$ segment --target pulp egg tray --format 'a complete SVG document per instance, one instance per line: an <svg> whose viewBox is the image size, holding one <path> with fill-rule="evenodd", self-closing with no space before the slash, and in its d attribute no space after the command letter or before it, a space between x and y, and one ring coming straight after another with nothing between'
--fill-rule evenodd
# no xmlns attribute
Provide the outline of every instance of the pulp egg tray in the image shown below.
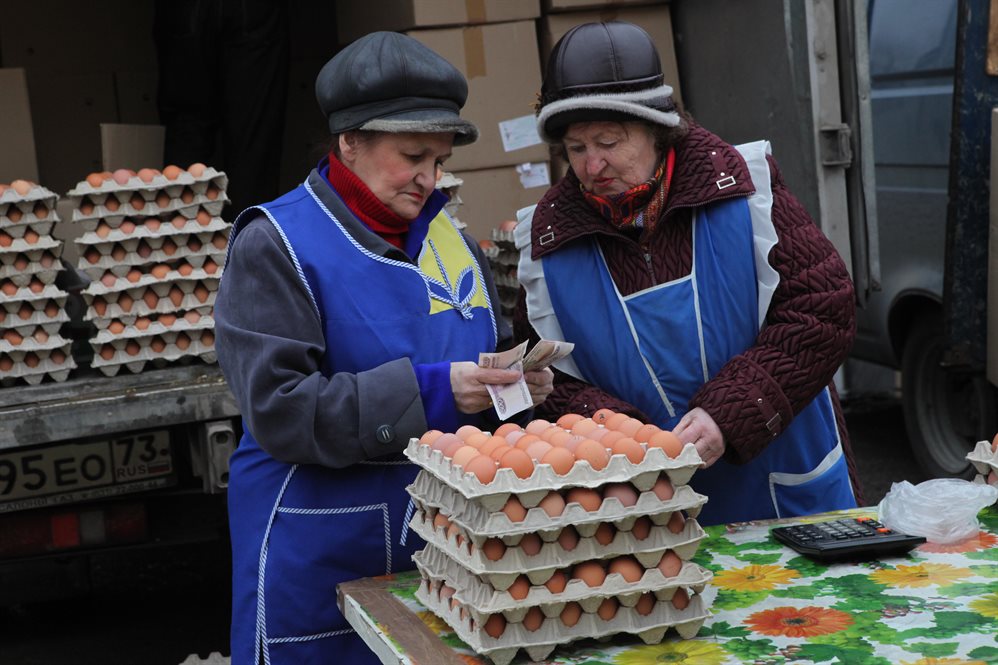
<svg viewBox="0 0 998 665"><path fill-rule="evenodd" d="M116 321L126 326L135 326L139 329L148 332L164 332L172 330L180 330L181 320L186 320L188 325L196 323L202 318L209 318L213 323L213 306L206 305L179 312L172 310L168 312L154 313L150 315L140 315L134 312L116 317L100 316L90 307L83 319L91 321L98 331L103 331ZM105 303L105 314L107 314L107 304Z"/></svg>
<svg viewBox="0 0 998 665"><path fill-rule="evenodd" d="M966 455L966 459L971 462L978 474L974 479L975 482L986 484L988 476L992 473L998 475L998 452L993 452L991 442L987 441L978 441L973 450Z"/></svg>
<svg viewBox="0 0 998 665"><path fill-rule="evenodd" d="M182 349L176 342L181 333L167 333L159 336L152 336L142 339L117 340L101 346L99 351L95 349L95 354L91 362L91 366L98 369L107 376L114 376L124 367L134 373L141 372L150 361L157 367L179 360L197 358L207 363L214 363L217 357L214 347L213 334L209 343L201 341L207 337L203 332L201 339L193 339ZM164 342L162 350L154 350L151 345L155 337ZM105 358L99 354L106 347L112 349L113 353L110 358Z"/></svg>
<svg viewBox="0 0 998 665"><path fill-rule="evenodd" d="M684 588L700 593L713 577L711 572L692 562L685 562L676 577L665 577L655 565L646 569L641 579L630 583L618 573L608 574L600 587L590 587L582 579L570 579L562 592L554 593L542 585L532 585L525 598L517 600L504 590L498 590L451 559L431 545L413 555L413 560L424 579L445 583L456 589L453 597L470 612L475 621L484 623L490 614L503 613L509 623L520 622L531 607L540 607L547 617L557 617L568 602L579 602L584 612L595 612L606 597L615 597L622 607L633 607L644 593L652 593L658 601L671 601L677 589Z"/></svg>
<svg viewBox="0 0 998 665"><path fill-rule="evenodd" d="M15 352L10 354L0 353L0 384L8 386L22 380L31 385L37 385L47 376L56 381L64 381L76 366L70 352L71 342L65 342L61 348L43 349L31 352L32 356L24 352ZM53 359L53 355L57 350L62 354Z"/></svg>
<svg viewBox="0 0 998 665"><path fill-rule="evenodd" d="M646 567L658 563L666 550L673 550L681 560L686 561L694 556L705 534L695 519L688 519L680 532L674 533L663 528L653 528L646 539L640 540L627 531L618 531L610 543L603 545L592 537L581 538L574 549L566 551L557 540L544 542L537 554L527 555L517 546L518 540L509 542L502 556L497 561L490 560L483 552L481 546L468 539L461 539L456 532L449 536L441 529L434 528L431 519L427 519L424 513L417 511L410 522L410 527L429 544L433 545L473 573L483 576L495 589L506 590L519 574L526 574L533 584L543 584L559 569L576 562L632 554Z"/></svg>
<svg viewBox="0 0 998 665"><path fill-rule="evenodd" d="M46 283L39 280L24 286L20 286L8 279L17 289L13 294L0 293L0 304L9 312L16 312L20 307L19 302L24 301L34 301L58 298L65 298L68 294L51 283Z"/></svg>
<svg viewBox="0 0 998 665"><path fill-rule="evenodd" d="M62 250L62 243L55 247L48 249L35 249L18 253L0 253L0 279L9 279L19 286L25 286L31 281L32 277L37 277L45 283L53 283L56 274L63 268L60 258ZM47 279L40 277L43 275L51 277Z"/></svg>
<svg viewBox="0 0 998 665"><path fill-rule="evenodd" d="M0 303L3 309L3 316L0 320L0 327L7 329L14 329L20 334L24 335L32 333L39 325L47 331L52 327L57 327L70 319L64 309L67 296L64 294L53 298L42 298L34 301L24 300L17 302L8 301Z"/></svg>
<svg viewBox="0 0 998 665"><path fill-rule="evenodd" d="M225 261L225 236L220 236L222 249L209 242L178 246L170 254L160 249L151 249L147 252L139 253L134 251L126 252L123 257L118 251L118 258L111 254L111 246L103 247L108 254L98 254L88 251L82 255L77 267L94 281L100 281L108 273L118 278L125 278L135 268L141 266L153 267L154 264L174 264L173 272L179 270L188 271L202 268L208 259L212 260L214 267L209 266L209 270L216 270ZM192 272L182 273L170 275L171 278L192 278ZM201 271L201 278L216 276L213 273ZM154 244L162 244L162 239L154 239L160 242ZM184 264L188 264L191 268L183 268ZM210 240L211 234L204 234ZM107 288L114 288L118 285L111 286Z"/></svg>
<svg viewBox="0 0 998 665"><path fill-rule="evenodd" d="M53 228L57 219L53 214L51 219L44 221L27 221L23 220L17 223L3 223L0 217L0 248L7 249L4 246L4 236L13 241L19 239L24 239L25 234L29 231L33 231L41 237L50 236Z"/></svg>
<svg viewBox="0 0 998 665"><path fill-rule="evenodd" d="M22 237L12 238L11 243L9 247L0 247L0 260L5 266L13 263L17 255L21 254L28 255L30 260L39 260L43 250L58 250L62 245L62 241L56 239L49 235L39 235L34 242L30 242L24 238L22 233ZM30 255L37 252L39 259L31 259Z"/></svg>
<svg viewBox="0 0 998 665"><path fill-rule="evenodd" d="M196 215L192 217L177 214L173 219L163 220L158 217L132 218L126 217L113 224L106 220L92 219L81 222L85 231L75 242L80 245L94 245L107 242L115 242L131 238L155 238L165 236L185 235L208 232L222 231L232 226L220 217L205 213L200 220ZM135 226L130 232L121 229L124 221L129 221ZM102 222L107 226L107 232L102 235L96 231Z"/></svg>
<svg viewBox="0 0 998 665"><path fill-rule="evenodd" d="M416 590L416 599L448 624L462 641L475 651L486 656L497 665L508 665L522 648L533 661L544 661L558 646L582 639L607 639L616 634L624 633L636 635L646 644L660 644L669 628L674 628L682 638L690 639L695 636L710 613L699 594L691 595L689 605L680 611L667 602L656 603L649 615L641 615L634 608L620 607L612 619L604 620L595 613L584 613L574 626L568 627L557 617L547 618L537 630L529 631L520 623L507 624L502 634L497 638L488 635L482 626L460 604L426 590L431 581L423 581Z"/></svg>
<svg viewBox="0 0 998 665"><path fill-rule="evenodd" d="M499 468L492 483L483 484L472 474L466 474L460 466L453 465L441 452L419 443L418 439L412 438L404 452L410 460L467 498L479 500L487 511L499 510L511 494L516 494L526 508L534 507L551 490L575 486L594 487L609 483L630 482L640 491L650 490L663 470L675 487L686 484L702 462L693 444L687 444L676 458L671 458L660 448L653 447L647 450L645 457L639 464L633 464L625 455L612 455L606 468L597 471L587 463L576 463L568 473L559 476L548 464L537 464L531 477L520 479L510 468Z"/></svg>
<svg viewBox="0 0 998 665"><path fill-rule="evenodd" d="M59 196L41 185L34 185L26 195L19 194L14 188L7 186L0 194L0 214L3 214L9 204L22 205L32 207L39 202L47 203L49 209L54 209Z"/></svg>
<svg viewBox="0 0 998 665"><path fill-rule="evenodd" d="M686 510L694 519L707 501L707 497L697 493L688 485L676 486L674 496L664 502L651 489L639 493L637 502L631 506L625 506L615 497L606 497L596 511L587 511L577 502L567 503L561 515L551 516L536 504L528 509L526 517L521 522L513 522L502 509L489 511L477 500L466 499L427 473L421 472L407 490L420 506L443 510L449 519L465 529L477 543L489 537L539 532L542 538L553 540L562 528L573 525L582 537L592 536L601 522L613 522L620 530L629 531L638 517L648 516L655 525L664 525L675 510Z"/></svg>
<svg viewBox="0 0 998 665"><path fill-rule="evenodd" d="M514 247L514 230L502 231L497 228L493 228L491 231L491 239L500 245L500 249L504 249L503 244L507 246L504 248L512 250Z"/></svg>
<svg viewBox="0 0 998 665"><path fill-rule="evenodd" d="M74 200L81 197L101 193L105 193L128 191L155 191L179 192L185 187L189 187L199 193L203 193L212 184L220 190L226 190L228 181L227 175L211 167L205 167L201 175L195 177L189 171L182 169L175 179L170 179L160 173L155 175L148 181L141 178L137 175L131 177L124 183L119 183L112 178L104 179L99 187L94 187L86 180L79 181L74 189L68 192L67 196Z"/></svg>
<svg viewBox="0 0 998 665"><path fill-rule="evenodd" d="M513 288L518 288L519 284L517 277L516 267L514 266L505 272L501 271L495 271L493 275L495 284L498 286Z"/></svg>
<svg viewBox="0 0 998 665"><path fill-rule="evenodd" d="M125 218L134 216L163 217L179 213L186 218L195 218L198 212L202 208L213 216L218 216L229 199L223 192L216 199L211 199L204 195L195 195L184 200L177 198L161 199L149 201L136 194L126 202L109 207L105 204L95 205L87 213L78 208L73 210L72 221L76 223L93 220L96 228L96 221L103 220L111 224L119 225Z"/></svg>
<svg viewBox="0 0 998 665"><path fill-rule="evenodd" d="M9 233L13 230L19 228L33 227L41 233L38 227L59 221L53 202L50 206L40 202L21 204L0 205L0 227Z"/></svg>
<svg viewBox="0 0 998 665"><path fill-rule="evenodd" d="M177 333L184 332L191 338L199 338L202 330L214 330L214 318L209 315L205 315L192 322L182 316L175 319L170 326L165 325L158 320L150 320L146 328L140 328L134 325L128 325L120 332L116 333L108 330L106 325L98 331L97 335L89 340L96 351L105 344L109 344L116 340L140 339L146 337L164 336L170 333Z"/></svg>
<svg viewBox="0 0 998 665"><path fill-rule="evenodd" d="M83 295L89 301L87 313L83 316L85 320L114 319L124 320L127 316L145 317L182 312L193 310L203 313L210 311L214 304L217 286L206 285L210 289L206 292L200 291L185 293L180 290L171 288L166 297L161 297L150 288L134 290L139 292L137 297L133 297L129 292L110 293L99 296Z"/></svg>
<svg viewBox="0 0 998 665"><path fill-rule="evenodd" d="M23 355L29 352L50 352L55 349L67 349L72 342L63 338L56 332L50 333L39 326L26 334L21 335L20 341L10 335L8 329L0 339L0 353L5 354L16 362L23 360ZM39 330L41 330L39 337L35 337Z"/></svg>
<svg viewBox="0 0 998 665"><path fill-rule="evenodd" d="M122 293L126 293L135 300L141 299L147 290L151 290L160 298L168 297L175 287L184 294L190 294L196 291L198 286L202 286L209 292L217 291L219 279L217 275L210 275L201 270L193 272L189 277L167 281L163 281L150 274L143 273L134 282L125 277L116 277L111 285L106 284L99 280L93 280L83 292L85 298L89 295L88 302L92 302L92 297L100 296L109 303L115 301L114 294L120 298ZM206 304L203 300L198 304Z"/></svg>

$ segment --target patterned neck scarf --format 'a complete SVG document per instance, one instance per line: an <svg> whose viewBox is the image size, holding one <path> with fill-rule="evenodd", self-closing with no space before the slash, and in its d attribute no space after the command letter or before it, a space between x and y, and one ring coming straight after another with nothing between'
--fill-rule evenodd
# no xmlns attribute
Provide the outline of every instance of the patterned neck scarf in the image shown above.
<svg viewBox="0 0 998 665"><path fill-rule="evenodd" d="M670 149L665 159L658 167L650 179L622 193L606 197L581 189L585 200L607 220L617 228L640 228L653 229L664 207L672 177L675 163L675 149Z"/></svg>

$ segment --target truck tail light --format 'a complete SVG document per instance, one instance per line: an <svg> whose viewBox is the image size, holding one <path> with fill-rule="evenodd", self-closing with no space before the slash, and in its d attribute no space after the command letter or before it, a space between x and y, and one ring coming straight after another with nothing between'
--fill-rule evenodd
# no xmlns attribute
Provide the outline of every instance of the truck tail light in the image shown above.
<svg viewBox="0 0 998 665"><path fill-rule="evenodd" d="M145 506L140 503L125 503L71 510L59 509L43 510L0 516L0 559L57 552L79 548L140 542L146 537L147 525Z"/></svg>

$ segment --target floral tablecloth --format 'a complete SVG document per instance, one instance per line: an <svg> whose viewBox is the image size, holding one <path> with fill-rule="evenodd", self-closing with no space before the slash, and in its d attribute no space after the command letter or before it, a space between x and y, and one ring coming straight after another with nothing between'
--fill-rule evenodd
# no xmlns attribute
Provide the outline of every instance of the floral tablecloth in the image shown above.
<svg viewBox="0 0 998 665"><path fill-rule="evenodd" d="M819 564L775 542L769 535L770 523L710 527L694 561L711 570L715 577L705 593L713 612L694 640L682 640L671 630L661 644L645 645L638 640L617 637L608 642L582 641L557 649L546 662L561 665L646 665L681 662L688 665L837 663L863 665L949 665L998 662L998 510L990 508L981 513L982 532L966 541L944 546L928 543L907 554L870 562ZM418 617L468 664L492 665L490 660L475 655L453 633L446 624L420 605L413 595L418 583L418 573L398 575L385 589ZM406 656L390 626L371 621L404 663ZM842 516L874 514L868 509L816 516L811 521ZM511 665L531 662L522 650Z"/></svg>

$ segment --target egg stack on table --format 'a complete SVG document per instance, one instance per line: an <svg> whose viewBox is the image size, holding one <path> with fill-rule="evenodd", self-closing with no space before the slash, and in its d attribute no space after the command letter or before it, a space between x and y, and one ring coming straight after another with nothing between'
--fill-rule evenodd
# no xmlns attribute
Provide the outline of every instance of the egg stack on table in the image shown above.
<svg viewBox="0 0 998 665"><path fill-rule="evenodd" d="M683 639L695 636L709 612L701 594L712 574L691 561L705 533L695 520L707 498L694 492L687 483L701 461L693 445L682 447L675 435L622 414L602 409L591 418L569 413L554 423L537 419L525 427L505 423L491 435L466 425L453 434L431 431L408 445L406 455L423 468L408 490L417 508L410 525L428 544L413 557L422 577L416 598L445 621L473 649L501 665L508 663L522 647L532 659L543 660L559 645L586 638L607 639L619 633L634 634L647 643L658 643L672 627Z"/></svg>
<svg viewBox="0 0 998 665"><path fill-rule="evenodd" d="M83 226L83 234L76 240L80 255L78 267L93 280L83 294L88 307L85 317L96 325L97 333L90 341L94 351L92 365L111 377L123 367L138 373L151 361L155 367L173 361L199 358L206 362L215 362L213 306L226 251L229 225L219 217L226 200L226 174L197 163L185 170L170 165L161 171L149 169L94 173L67 194L74 202L73 221Z"/></svg>
<svg viewBox="0 0 998 665"><path fill-rule="evenodd" d="M63 243L52 236L52 230L58 219L55 208L58 196L46 188L25 180L16 180L9 185L0 184L0 325L0 383L7 385L22 380L30 384L40 383L46 376L58 381L64 381L75 366L71 353L71 341L58 335L62 324L69 320L65 307L68 294L53 284L62 267L61 258Z"/></svg>
<svg viewBox="0 0 998 665"><path fill-rule="evenodd" d="M992 441L979 441L974 448L966 457L971 463L977 473L973 482L986 483L993 486L998 486L998 433Z"/></svg>
<svg viewBox="0 0 998 665"><path fill-rule="evenodd" d="M479 242L489 262L499 296L502 315L508 319L512 317L516 304L520 287L517 276L519 253L514 246L513 231L517 223L515 220L507 220L491 230L491 239L484 239Z"/></svg>

